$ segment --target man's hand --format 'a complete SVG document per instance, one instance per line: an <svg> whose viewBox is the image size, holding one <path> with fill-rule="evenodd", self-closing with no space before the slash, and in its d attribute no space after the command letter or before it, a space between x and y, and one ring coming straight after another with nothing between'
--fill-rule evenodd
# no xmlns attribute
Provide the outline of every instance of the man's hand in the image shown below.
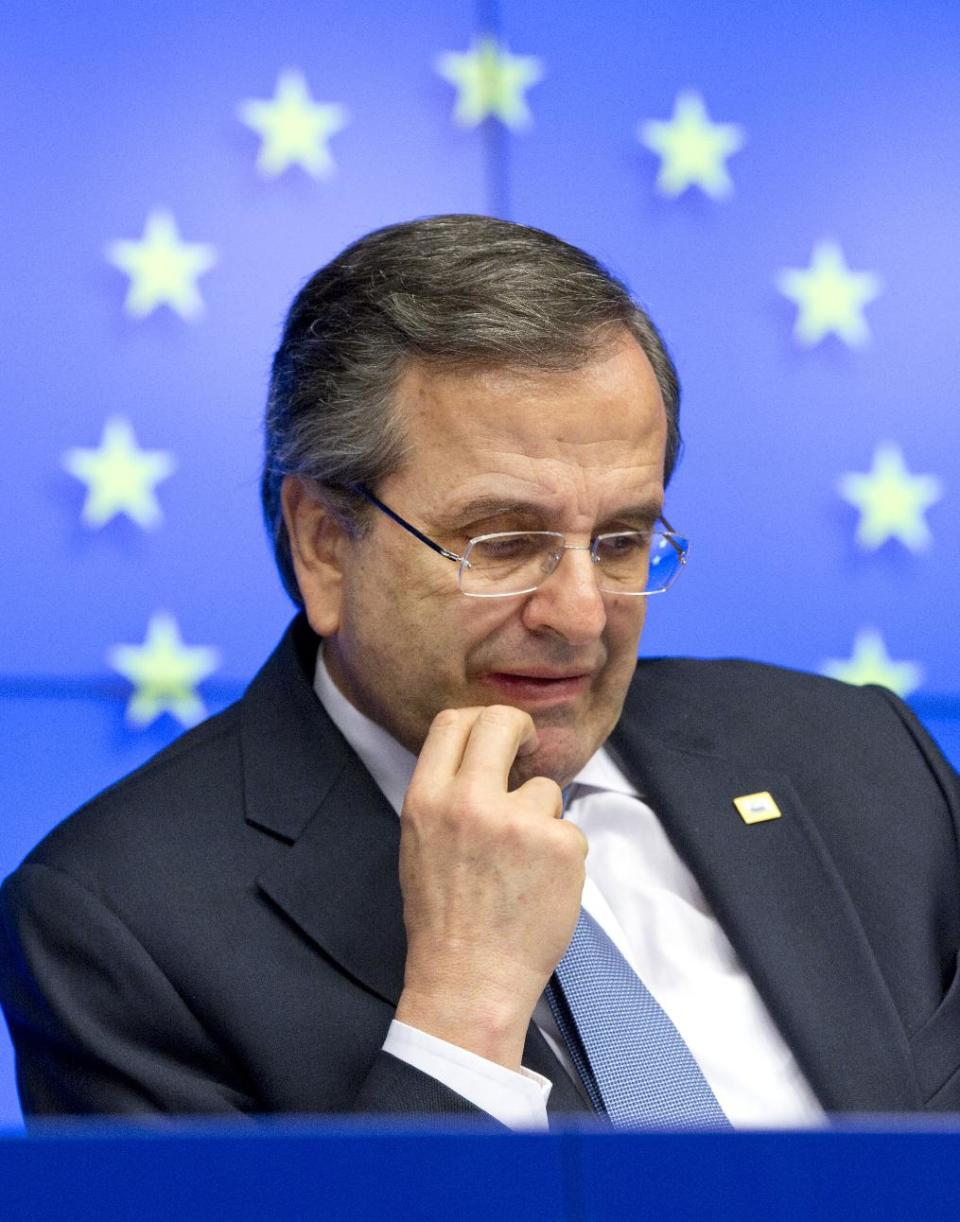
<svg viewBox="0 0 960 1222"><path fill-rule="evenodd" d="M513 1069L519 1068L526 1031L534 1007L571 938L577 920L585 872L586 840L577 827L561 820L563 796L557 783L537 776L508 793L508 779L515 757L537 749L536 728L528 713L506 706L442 710L432 723L405 800L401 822L400 872L408 946L404 988L396 1014L397 1019Z"/></svg>

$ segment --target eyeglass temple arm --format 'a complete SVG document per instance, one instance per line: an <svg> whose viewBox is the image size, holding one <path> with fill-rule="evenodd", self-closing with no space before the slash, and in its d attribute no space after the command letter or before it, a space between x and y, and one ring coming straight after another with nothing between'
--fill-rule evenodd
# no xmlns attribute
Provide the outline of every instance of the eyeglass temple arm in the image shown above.
<svg viewBox="0 0 960 1222"><path fill-rule="evenodd" d="M447 550L424 534L394 511L368 490L365 485L359 483L350 485L351 490L363 497L396 523L434 551L445 558L458 563L462 561L463 557Z"/></svg>
<svg viewBox="0 0 960 1222"><path fill-rule="evenodd" d="M666 528L667 534L665 536L670 544L678 554L682 563L686 563L686 557L683 548L679 545L674 537L676 533L674 529L667 519L661 514L659 519Z"/></svg>

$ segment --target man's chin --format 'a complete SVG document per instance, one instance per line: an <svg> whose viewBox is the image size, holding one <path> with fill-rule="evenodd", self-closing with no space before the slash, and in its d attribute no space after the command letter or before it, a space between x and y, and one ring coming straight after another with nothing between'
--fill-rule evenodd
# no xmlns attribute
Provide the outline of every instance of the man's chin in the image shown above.
<svg viewBox="0 0 960 1222"><path fill-rule="evenodd" d="M509 788L514 790L533 777L548 777L562 787L568 784L583 767L600 744L586 737L583 730L575 727L545 726L538 725L539 747L532 755L517 757L510 771Z"/></svg>

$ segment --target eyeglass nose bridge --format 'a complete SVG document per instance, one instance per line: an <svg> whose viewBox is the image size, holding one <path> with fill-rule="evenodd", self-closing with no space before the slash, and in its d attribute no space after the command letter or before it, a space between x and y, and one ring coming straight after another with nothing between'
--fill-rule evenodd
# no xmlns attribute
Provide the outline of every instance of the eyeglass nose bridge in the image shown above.
<svg viewBox="0 0 960 1222"><path fill-rule="evenodd" d="M556 544L548 554L550 561L549 567L544 566L542 580L546 581L558 568L566 551L573 550L580 550L589 552L594 565L599 567L599 555L597 550L596 541L586 544L570 544L565 542Z"/></svg>

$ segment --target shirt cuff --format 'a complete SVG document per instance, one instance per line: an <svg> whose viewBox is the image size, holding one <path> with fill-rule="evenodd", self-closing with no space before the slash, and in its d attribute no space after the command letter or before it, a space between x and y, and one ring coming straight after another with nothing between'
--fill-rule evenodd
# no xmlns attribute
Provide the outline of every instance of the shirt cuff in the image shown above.
<svg viewBox="0 0 960 1222"><path fill-rule="evenodd" d="M387 1052L437 1080L509 1128L515 1130L543 1130L548 1128L547 1103L552 1085L548 1079L536 1072L523 1068L516 1072L395 1019L391 1023L383 1048Z"/></svg>

